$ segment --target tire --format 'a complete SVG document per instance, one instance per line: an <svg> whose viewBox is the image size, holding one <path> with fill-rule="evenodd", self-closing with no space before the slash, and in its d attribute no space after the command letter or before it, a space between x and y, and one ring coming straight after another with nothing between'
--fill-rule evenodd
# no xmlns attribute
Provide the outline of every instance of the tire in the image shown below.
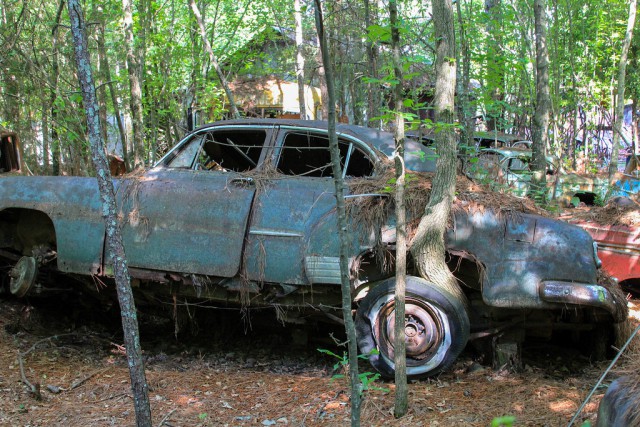
<svg viewBox="0 0 640 427"><path fill-rule="evenodd" d="M461 292L454 293L416 277L408 276L406 286L406 327L407 377L412 379L436 375L449 367L456 359L465 347L469 336L469 320L466 309L466 299ZM393 378L395 369L393 349L394 302L395 280L391 278L382 282L372 289L361 302L356 314L356 325L359 348L362 354L368 355L369 363L384 377Z"/></svg>

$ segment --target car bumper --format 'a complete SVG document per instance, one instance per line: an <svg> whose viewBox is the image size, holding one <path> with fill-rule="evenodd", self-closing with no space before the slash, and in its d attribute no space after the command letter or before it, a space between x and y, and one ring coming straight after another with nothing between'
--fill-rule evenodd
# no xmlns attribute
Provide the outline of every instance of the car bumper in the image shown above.
<svg viewBox="0 0 640 427"><path fill-rule="evenodd" d="M541 299L547 302L593 307L603 309L612 315L614 322L620 322L625 320L627 316L627 308L625 300L603 286L595 284L585 284L560 281L546 281L541 284L539 290Z"/></svg>

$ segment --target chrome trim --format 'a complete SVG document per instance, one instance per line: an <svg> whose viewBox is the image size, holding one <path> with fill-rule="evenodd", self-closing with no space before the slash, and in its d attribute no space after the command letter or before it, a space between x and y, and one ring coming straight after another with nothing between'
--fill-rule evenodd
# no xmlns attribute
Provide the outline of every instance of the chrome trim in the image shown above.
<svg viewBox="0 0 640 427"><path fill-rule="evenodd" d="M336 284L341 284L340 257L310 256L306 256L304 260L305 270L310 283L313 284L317 283Z"/></svg>
<svg viewBox="0 0 640 427"><path fill-rule="evenodd" d="M273 230L261 229L251 229L248 234L255 235L269 236L282 237L303 237L302 233L289 232Z"/></svg>
<svg viewBox="0 0 640 427"><path fill-rule="evenodd" d="M624 254L632 256L640 256L640 248L634 247L630 247L624 244L606 243L601 241L597 243L600 251L612 252Z"/></svg>
<svg viewBox="0 0 640 427"><path fill-rule="evenodd" d="M598 254L598 242L594 241L593 240L593 245L594 259L596 263L596 266L598 269L602 267L602 262L599 257Z"/></svg>
<svg viewBox="0 0 640 427"><path fill-rule="evenodd" d="M345 194L344 199L348 199L364 197L390 197L390 194L378 193L364 193L362 194L354 194L346 195Z"/></svg>
<svg viewBox="0 0 640 427"><path fill-rule="evenodd" d="M575 283L559 281L543 281L539 289L540 298L546 302L579 305L602 308L611 314L616 322L624 320L619 318L621 313L626 311L617 307L617 303L612 294L605 287L595 284L591 284Z"/></svg>

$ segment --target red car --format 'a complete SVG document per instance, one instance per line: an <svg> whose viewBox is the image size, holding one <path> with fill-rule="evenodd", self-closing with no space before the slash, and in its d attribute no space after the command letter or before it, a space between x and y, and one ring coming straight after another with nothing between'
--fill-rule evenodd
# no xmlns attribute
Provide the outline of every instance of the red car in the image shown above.
<svg viewBox="0 0 640 427"><path fill-rule="evenodd" d="M577 220L569 221L580 226L588 232L598 244L598 255L602 262L603 269L613 276L617 278L622 286L627 289L636 293L640 293L640 227L636 227L624 225L603 225L592 222Z"/></svg>

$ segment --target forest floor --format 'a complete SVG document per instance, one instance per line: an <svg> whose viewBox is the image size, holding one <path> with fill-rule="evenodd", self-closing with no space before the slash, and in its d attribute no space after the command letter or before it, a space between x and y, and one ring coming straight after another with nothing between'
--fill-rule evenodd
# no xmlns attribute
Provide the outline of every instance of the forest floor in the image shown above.
<svg viewBox="0 0 640 427"><path fill-rule="evenodd" d="M327 348L337 351L329 336L331 331L305 331L298 328L285 328L277 322L255 317L249 325L238 316L238 321L223 333L212 328L203 329L197 337L175 338L172 325L153 318L141 318L141 330L154 426L284 426L349 426L350 409L346 380L333 378L335 360L316 349ZM78 317L78 307L0 299L0 387L0 426L135 426L132 395L118 322L96 321L85 313ZM471 352L465 352L451 371L434 378L409 384L409 413L399 421L393 418L394 385L380 380L365 395L362 411L362 426L489 426L495 417L515 416L515 426L566 426L608 365L608 361L594 363L574 350L557 344L529 344L523 349L525 369L519 373L494 371L475 363ZM594 424L599 401L606 389L598 390L578 418L577 427L587 420ZM28 382L39 387L39 400L22 379L23 374ZM312 335L307 346L297 335ZM622 356L622 365L638 357ZM371 369L363 362L361 370ZM606 384L616 375L609 375Z"/></svg>

